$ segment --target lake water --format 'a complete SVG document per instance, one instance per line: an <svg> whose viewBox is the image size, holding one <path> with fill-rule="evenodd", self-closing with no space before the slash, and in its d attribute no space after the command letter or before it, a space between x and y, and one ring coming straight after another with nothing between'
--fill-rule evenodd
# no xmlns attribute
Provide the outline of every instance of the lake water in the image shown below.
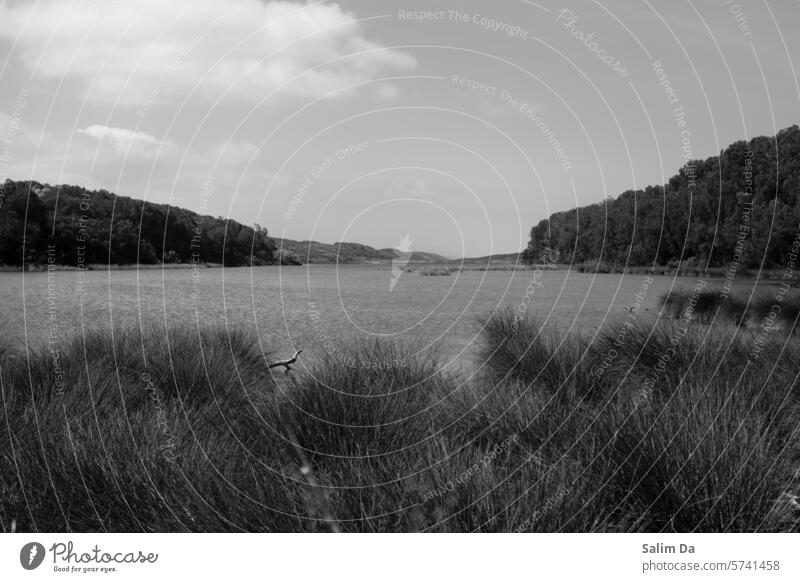
<svg viewBox="0 0 800 582"><path fill-rule="evenodd" d="M344 344L361 338L388 337L413 345L420 352L438 348L454 363L463 362L473 353L480 335L480 318L506 306L516 309L523 304L549 325L564 331L590 333L605 323L624 317L643 286L644 275L595 275L564 271L507 271L454 273L449 276L421 276L415 272L401 274L391 292L392 271L388 266L341 266L273 267L224 269L63 272L45 273L0 273L1 331L7 340L19 346L46 342L52 322L56 323L60 340L85 330L161 325L214 325L257 330L264 349L282 356L300 348L312 353L335 352ZM659 297L672 287L693 287L694 280L655 276L643 304L655 313Z"/></svg>

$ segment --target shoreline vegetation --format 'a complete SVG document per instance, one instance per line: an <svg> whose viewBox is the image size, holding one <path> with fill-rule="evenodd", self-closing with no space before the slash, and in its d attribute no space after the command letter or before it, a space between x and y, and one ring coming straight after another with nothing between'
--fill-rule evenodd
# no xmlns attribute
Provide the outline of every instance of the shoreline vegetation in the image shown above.
<svg viewBox="0 0 800 582"><path fill-rule="evenodd" d="M28 272L33 273L38 272L59 271L105 271L138 270L189 270L197 268L203 269L210 268L223 268L223 264L218 264L200 263L196 264L186 263L168 263L166 264L124 264L120 265L114 264L110 265L102 264L90 264L83 267L79 267L74 265L51 265L47 264L19 265L0 265L0 272Z"/></svg>
<svg viewBox="0 0 800 582"><path fill-rule="evenodd" d="M262 353L257 338L236 329L157 328L110 333L91 332L80 338L19 352L0 343L0 401L5 412L0 422L0 531L181 531L510 532L797 532L800 527L800 404L796 382L800 343L796 330L798 311L783 310L783 325L768 325L767 301L756 304L753 325L736 325L733 317L720 317L720 292L699 284L662 299L661 316L632 312L594 336L566 335L506 309L485 318L475 373L444 371L436 354L416 355L413 346L384 340L341 346L340 357L307 355L287 374L267 367L285 354ZM800 304L796 291L786 290L780 305ZM745 298L731 295L734 306Z"/></svg>
<svg viewBox="0 0 800 582"><path fill-rule="evenodd" d="M408 273L416 273L421 276L448 276L461 272L495 272L544 270L553 271L573 271L578 273L598 275L639 275L723 279L729 276L729 268L709 268L670 266L625 267L589 262L576 265L562 264L536 264L501 262L486 264L477 264L471 260L436 263L423 262L410 264L404 270ZM90 264L80 268L73 265L31 264L21 265L0 265L0 272L18 272L79 271L180 270L229 268L286 267L320 267L333 265L329 263L278 262L270 265L240 265L227 267L220 263L195 263L133 264ZM737 280L759 280L767 283L788 282L791 287L800 287L800 274L793 273L787 278L786 271L772 269L759 271L754 269L741 269L734 275ZM339 266L373 267L386 270L391 268L391 263L383 261L373 261L361 263L347 263Z"/></svg>
<svg viewBox="0 0 800 582"><path fill-rule="evenodd" d="M523 254L524 262L536 262L552 248L575 264L606 272L621 270L619 266L665 265L672 269L719 269L761 271L781 270L793 263L800 248L800 199L797 194L800 181L800 127L795 125L780 131L773 137L760 137L734 143L715 156L702 160L689 159L666 184L649 186L641 190L630 190L591 205L555 213L532 228L528 245Z"/></svg>

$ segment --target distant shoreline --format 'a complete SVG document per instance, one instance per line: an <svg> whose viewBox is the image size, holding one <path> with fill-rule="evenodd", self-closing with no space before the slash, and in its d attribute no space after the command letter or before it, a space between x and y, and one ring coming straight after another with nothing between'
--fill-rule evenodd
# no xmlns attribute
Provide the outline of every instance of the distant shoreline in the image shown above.
<svg viewBox="0 0 800 582"><path fill-rule="evenodd" d="M129 270L189 270L195 268L223 268L222 264L206 263L193 264L189 263L178 263L174 264L157 264L153 265L145 264L115 265L95 264L91 264L80 270L87 271L106 271ZM78 271L78 266L68 265L28 264L30 265L0 265L0 272L41 272L56 271L60 272L67 271Z"/></svg>
<svg viewBox="0 0 800 582"><path fill-rule="evenodd" d="M423 271L427 269L450 268L452 272L529 271L540 269L550 271L572 271L583 274L606 275L640 275L688 277L714 279L725 277L726 269L722 267L705 269L699 267L631 266L624 268L581 264L575 265L564 264L542 265L508 262L498 262L487 264L477 263L469 259L444 262L419 262L409 263L406 270L410 272ZM360 263L350 262L335 263L323 262L311 262L300 265L261 265L257 266L241 265L228 267L218 263L199 263L139 264L121 265L89 264L83 271L137 271L239 268L316 267L330 266L345 267L372 267L380 269L391 268L391 261L369 261ZM784 270L765 270L760 272L742 269L736 275L736 279L747 280L779 281L784 278ZM11 272L45 273L49 271L47 264L23 266L0 265L0 273ZM65 265L52 265L49 270L60 272L78 271L77 266ZM791 282L791 286L800 286L800 280L796 276Z"/></svg>

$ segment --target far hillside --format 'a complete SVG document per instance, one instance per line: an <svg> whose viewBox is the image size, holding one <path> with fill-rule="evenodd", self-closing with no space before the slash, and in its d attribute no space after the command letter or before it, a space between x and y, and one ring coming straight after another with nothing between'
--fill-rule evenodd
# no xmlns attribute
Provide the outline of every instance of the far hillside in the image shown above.
<svg viewBox="0 0 800 582"><path fill-rule="evenodd" d="M256 224L252 227L220 217L205 216L182 208L119 196L104 190L92 191L76 186L53 186L32 181L16 182L8 180L0 186L0 265L43 264L47 262L71 266L100 264L111 265L189 263L210 263L228 266L269 265L278 261L275 245L265 229Z"/></svg>
<svg viewBox="0 0 800 582"><path fill-rule="evenodd" d="M355 264L359 263L384 262L391 261L398 256L393 248L377 249L370 246L357 243L348 243L344 242L329 244L313 241L295 241L287 239L275 239L277 248L294 253L302 262L316 264L351 263ZM449 261L446 257L437 254L425 252L413 252L408 262L415 263L435 263Z"/></svg>
<svg viewBox="0 0 800 582"><path fill-rule="evenodd" d="M0 265L10 266L55 264L66 266L190 264L194 263L224 265L229 267L313 263L355 263L388 262L397 257L393 249L378 249L358 243L324 243L270 238L267 230L259 225L247 226L233 220L199 214L182 208L117 195L104 190L91 191L77 186L64 185L54 186L33 181L8 181L0 186ZM432 253L414 252L408 262L431 263L447 261L445 257Z"/></svg>
<svg viewBox="0 0 800 582"><path fill-rule="evenodd" d="M595 263L619 266L696 266L700 268L721 267L740 269L782 269L790 264L800 223L800 128L793 126L779 132L776 137L761 137L735 143L714 157L699 161L689 161L665 186L650 186L642 190L629 190L612 199L564 212L554 214L534 227L524 257L527 263L537 262L549 248L558 250L562 261L570 264Z"/></svg>
<svg viewBox="0 0 800 582"><path fill-rule="evenodd" d="M458 259L453 262L462 262L466 264L514 264L522 261L521 253L507 253L505 254L498 254L479 257Z"/></svg>

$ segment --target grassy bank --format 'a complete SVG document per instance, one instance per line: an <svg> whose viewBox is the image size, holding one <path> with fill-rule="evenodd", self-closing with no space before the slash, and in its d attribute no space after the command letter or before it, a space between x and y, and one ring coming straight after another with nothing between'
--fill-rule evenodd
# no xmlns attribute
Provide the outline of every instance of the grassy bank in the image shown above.
<svg viewBox="0 0 800 582"><path fill-rule="evenodd" d="M217 263L200 263L196 264L188 263L166 263L162 264L87 264L83 270L90 271L152 270L162 270L220 268L224 265ZM33 263L24 265L0 265L0 272L37 272L60 271L79 271L78 267L71 265L49 265L46 263Z"/></svg>
<svg viewBox="0 0 800 582"><path fill-rule="evenodd" d="M498 313L486 322L479 373L470 378L443 373L435 356L421 357L405 346L378 341L343 349L333 357L303 360L293 373L272 375L256 339L235 331L178 329L91 335L62 346L57 360L45 346L26 355L0 349L0 382L3 416L0 420L0 530L31 531L798 531L798 415L796 382L800 346L793 336L776 332L764 340L768 347L753 358L754 333L733 325L628 319L594 337L563 336L540 328L534 320L516 321L511 313Z"/></svg>
<svg viewBox="0 0 800 582"><path fill-rule="evenodd" d="M752 292L735 291L730 293L723 288L704 287L693 289L676 289L660 298L662 313L674 319L686 318L688 314L694 319L704 323L725 322L770 334L775 329L791 334L797 331L800 314L800 291L781 285L770 288L762 288Z"/></svg>
<svg viewBox="0 0 800 582"><path fill-rule="evenodd" d="M709 267L682 265L631 265L608 263L601 261L585 261L585 262L559 266L559 269L570 269L581 273L598 274L627 274L658 275L662 276L724 279L734 274L737 280L758 279L762 281L787 282L792 286L800 286L800 279L797 275L778 269L738 269L733 271L728 267Z"/></svg>

